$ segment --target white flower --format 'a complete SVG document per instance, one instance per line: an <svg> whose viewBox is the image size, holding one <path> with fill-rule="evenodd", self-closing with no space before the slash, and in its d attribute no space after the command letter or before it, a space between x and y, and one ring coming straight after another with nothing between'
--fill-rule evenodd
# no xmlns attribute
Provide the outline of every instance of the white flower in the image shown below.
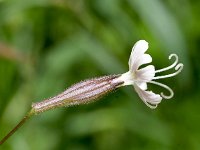
<svg viewBox="0 0 200 150"><path fill-rule="evenodd" d="M153 65L149 65L143 68L140 68L141 65L147 64L152 62L152 58L149 54L145 54L148 48L148 43L144 40L140 40L133 46L129 61L129 71L123 74L116 80L120 81L124 82L122 86L131 85L133 85L135 89L139 96L145 104L149 107L153 109L157 107L157 105L161 102L163 98L168 99L172 98L174 94L171 88L166 85L163 84L155 81L154 80L172 77L180 73L183 68L183 64L182 63L178 63L178 56L175 54L171 54L169 57L170 60L173 56L175 58L175 62L171 65L165 68L159 70L155 70L155 68ZM164 93L159 94L156 94L151 91L147 91L147 83L155 84L160 86L168 90L170 94L169 96L162 94ZM174 73L162 76L155 76L156 73L159 73L173 68L175 68L176 72Z"/></svg>

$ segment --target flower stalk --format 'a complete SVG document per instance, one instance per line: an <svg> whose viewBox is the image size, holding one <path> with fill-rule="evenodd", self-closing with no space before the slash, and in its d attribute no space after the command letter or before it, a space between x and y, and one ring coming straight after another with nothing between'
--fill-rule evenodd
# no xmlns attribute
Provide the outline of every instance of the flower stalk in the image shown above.
<svg viewBox="0 0 200 150"><path fill-rule="evenodd" d="M110 76L105 76L97 78L89 79L75 84L67 89L62 93L57 95L57 96L50 98L40 102L34 103L32 104L32 108L30 112L9 132L0 142L0 146L1 145L11 136L31 117L34 115L40 114L40 113L60 107L66 106L71 106L75 105L86 104L94 101L115 90L123 84L123 81L119 81L115 82L115 80L121 75L108 75Z"/></svg>
<svg viewBox="0 0 200 150"><path fill-rule="evenodd" d="M33 114L29 113L14 127L0 142L0 146L1 145L10 137L25 123Z"/></svg>

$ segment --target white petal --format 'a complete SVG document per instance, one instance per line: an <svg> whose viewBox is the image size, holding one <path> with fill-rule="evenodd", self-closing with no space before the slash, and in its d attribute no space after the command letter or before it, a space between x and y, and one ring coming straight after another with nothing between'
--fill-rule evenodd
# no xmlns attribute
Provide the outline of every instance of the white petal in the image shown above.
<svg viewBox="0 0 200 150"><path fill-rule="evenodd" d="M148 43L144 40L139 40L141 41L136 42L132 49L132 50L129 61L129 67L132 68L132 67L136 61L135 60L141 56L147 51L148 47Z"/></svg>
<svg viewBox="0 0 200 150"><path fill-rule="evenodd" d="M137 84L135 84L134 87L139 96L145 104L149 107L153 109L157 107L157 105L161 102L162 98L159 94L156 94L151 91L146 91L139 88Z"/></svg>
<svg viewBox="0 0 200 150"><path fill-rule="evenodd" d="M139 88L143 90L147 90L147 83L145 82L140 82L136 81L135 84L137 84Z"/></svg>
<svg viewBox="0 0 200 150"><path fill-rule="evenodd" d="M136 42L132 49L132 54L136 56L137 54L141 55L139 54L143 54L147 51L148 47L148 42L147 42L144 40L138 40L140 41Z"/></svg>
<svg viewBox="0 0 200 150"><path fill-rule="evenodd" d="M146 81L147 82L152 80L155 75L155 67L153 65L149 65L145 67L139 70L138 70L135 72L136 80L141 81Z"/></svg>
<svg viewBox="0 0 200 150"><path fill-rule="evenodd" d="M137 69L138 71L138 69L141 65L146 64L152 62L152 57L148 54L144 54L134 60L132 66L129 66L129 70L132 70L130 71L135 72Z"/></svg>

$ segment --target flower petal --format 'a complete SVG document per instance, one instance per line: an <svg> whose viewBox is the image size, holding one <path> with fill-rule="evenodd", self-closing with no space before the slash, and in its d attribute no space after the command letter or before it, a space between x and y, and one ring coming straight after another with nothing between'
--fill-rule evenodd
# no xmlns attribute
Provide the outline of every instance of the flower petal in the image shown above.
<svg viewBox="0 0 200 150"><path fill-rule="evenodd" d="M138 87L143 90L147 90L147 83L145 82L136 81L135 84L137 84Z"/></svg>
<svg viewBox="0 0 200 150"><path fill-rule="evenodd" d="M138 71L138 69L141 65L146 64L152 62L152 57L148 54L144 54L134 60L134 62L131 67L131 69L129 65L129 70L132 70L130 71L135 72L137 69Z"/></svg>
<svg viewBox="0 0 200 150"><path fill-rule="evenodd" d="M139 96L146 105L152 109L155 109L160 102L161 102L162 98L159 94L156 94L151 91L147 91L140 89L140 87L136 84L135 83L134 87Z"/></svg>
<svg viewBox="0 0 200 150"><path fill-rule="evenodd" d="M141 41L136 42L132 49L132 50L129 61L129 68L133 68L131 67L133 66L135 62L138 62L136 61L138 57L139 59L140 57L141 56L147 51L148 47L148 43L144 40L139 40Z"/></svg>
<svg viewBox="0 0 200 150"><path fill-rule="evenodd" d="M141 69L136 71L135 74L136 77L135 77L137 81L143 81L147 82L152 80L152 79L155 75L155 67L153 65L149 65Z"/></svg>

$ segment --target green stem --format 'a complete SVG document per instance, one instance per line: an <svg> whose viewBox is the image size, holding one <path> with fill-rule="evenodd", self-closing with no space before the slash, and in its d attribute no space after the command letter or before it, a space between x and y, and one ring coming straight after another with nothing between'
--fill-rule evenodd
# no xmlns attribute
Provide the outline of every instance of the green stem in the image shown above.
<svg viewBox="0 0 200 150"><path fill-rule="evenodd" d="M5 137L4 135L4 138L0 141L0 145L2 145L6 140L7 142L7 139L13 135L27 120L34 114L32 110L17 124Z"/></svg>

